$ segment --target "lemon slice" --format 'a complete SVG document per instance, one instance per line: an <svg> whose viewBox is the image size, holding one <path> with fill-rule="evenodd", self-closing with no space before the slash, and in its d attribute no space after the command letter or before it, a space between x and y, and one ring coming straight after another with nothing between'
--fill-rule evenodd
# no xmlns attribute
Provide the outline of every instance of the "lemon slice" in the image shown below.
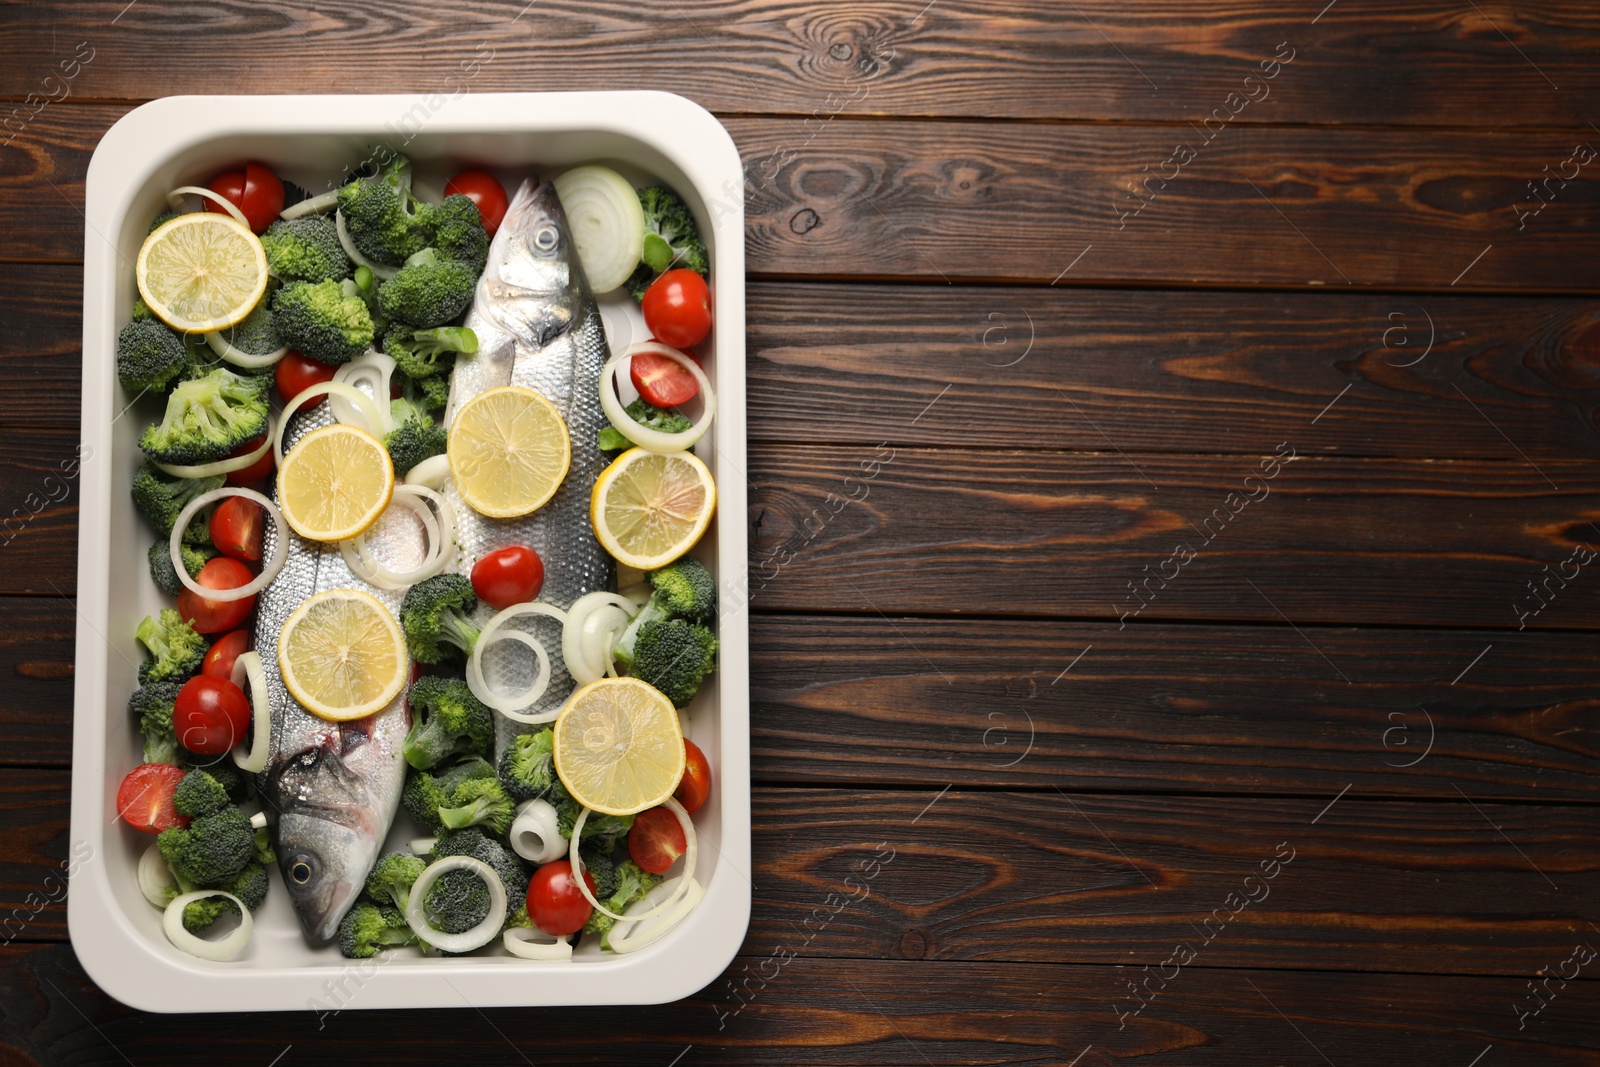
<svg viewBox="0 0 1600 1067"><path fill-rule="evenodd" d="M592 492L590 515L597 540L620 564L646 571L655 570L675 560L692 548L706 531L715 509L716 488L709 470L694 454L685 452L656 453L635 447L620 456L598 476Z"/></svg>
<svg viewBox="0 0 1600 1067"><path fill-rule="evenodd" d="M355 427L341 424L318 429L303 437L285 457L277 475L278 502L286 521L298 534L312 540L330 542L346 540L365 532L376 522L390 502L394 485L393 464L387 451L375 437Z"/></svg>
<svg viewBox="0 0 1600 1067"><path fill-rule="evenodd" d="M572 455L568 429L553 405L535 390L515 385L489 389L466 403L454 416L450 426L447 449L449 464L461 497L479 513L498 519L527 515L550 500L566 476Z"/></svg>
<svg viewBox="0 0 1600 1067"><path fill-rule="evenodd" d="M634 678L603 678L578 690L567 703L554 724L553 759L560 780L579 804L606 814L628 815L657 805L672 795L684 772L686 756L678 715L670 699L648 684Z"/></svg>
<svg viewBox="0 0 1600 1067"><path fill-rule="evenodd" d="M392 613L368 593L347 588L317 593L299 606L285 623L278 637L278 660L283 681L291 696L307 711L325 719L341 721L366 717L388 706L404 687L410 672L410 663L402 630Z"/></svg>
<svg viewBox="0 0 1600 1067"><path fill-rule="evenodd" d="M223 329L241 322L259 304L267 286L268 270L262 243L250 229L228 216L209 212L182 214L159 227L145 239L136 260L136 277L139 294L157 317L179 332L198 333Z"/></svg>

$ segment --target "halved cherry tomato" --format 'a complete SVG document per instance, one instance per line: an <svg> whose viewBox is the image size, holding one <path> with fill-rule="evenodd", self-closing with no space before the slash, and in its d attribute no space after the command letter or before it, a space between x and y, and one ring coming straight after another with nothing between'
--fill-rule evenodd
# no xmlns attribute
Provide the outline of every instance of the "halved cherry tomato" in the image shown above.
<svg viewBox="0 0 1600 1067"><path fill-rule="evenodd" d="M272 450L268 448L256 462L247 467L228 473L225 480L229 486L246 486L263 481L271 477L275 469L275 462ZM230 454L230 458L236 458L248 455L261 447L265 439L264 435L250 440Z"/></svg>
<svg viewBox="0 0 1600 1067"><path fill-rule="evenodd" d="M687 849L687 842L684 831L675 814L664 807L657 807L638 813L627 836L629 855L640 868L655 874L664 874Z"/></svg>
<svg viewBox="0 0 1600 1067"><path fill-rule="evenodd" d="M179 691L174 705L173 726L179 743L190 752L202 755L220 755L228 751L245 738L252 718L252 707L244 692L230 681L203 674L188 679Z"/></svg>
<svg viewBox="0 0 1600 1067"><path fill-rule="evenodd" d="M444 190L444 196L459 194L468 196L479 209L487 233L492 239L503 219L508 206L507 194L497 179L482 170L468 170L458 174L447 183Z"/></svg>
<svg viewBox="0 0 1600 1067"><path fill-rule="evenodd" d="M242 171L230 171L219 175L209 184L209 188L238 207L254 232L261 233L275 220L283 209L285 197L282 182L271 169L259 163L249 162ZM226 214L221 206L207 199L206 210Z"/></svg>
<svg viewBox="0 0 1600 1067"><path fill-rule="evenodd" d="M261 506L248 499L238 496L225 498L217 506L210 521L210 530L213 543L223 555L239 560L255 562L261 559L264 516Z"/></svg>
<svg viewBox="0 0 1600 1067"><path fill-rule="evenodd" d="M177 609L184 619L189 620L197 633L210 634L237 629L250 614L255 604L256 596L250 596L231 601L215 601L206 599L184 586L178 597ZM239 588L254 580L254 575L245 564L223 555L207 562L194 580L204 588L222 590Z"/></svg>
<svg viewBox="0 0 1600 1067"><path fill-rule="evenodd" d="M234 630L220 638L211 645L202 661L201 674L220 679L231 680L235 659L249 649L250 634L248 630Z"/></svg>
<svg viewBox="0 0 1600 1067"><path fill-rule="evenodd" d="M669 357L646 351L637 353L630 358L630 376L635 388L647 402L659 408L670 409L685 403L698 394L698 383L689 370Z"/></svg>
<svg viewBox="0 0 1600 1067"><path fill-rule="evenodd" d="M680 268L665 272L650 285L641 302L644 319L652 335L663 343L676 348L686 349L700 343L709 333L713 323L709 289L704 279L695 270Z"/></svg>
<svg viewBox="0 0 1600 1067"><path fill-rule="evenodd" d="M702 750L693 742L685 738L686 768L674 796L689 814L693 814L703 806L710 794L712 782L708 760Z"/></svg>
<svg viewBox="0 0 1600 1067"><path fill-rule="evenodd" d="M187 826L189 817L178 814L173 806L173 793L186 772L175 765L163 763L147 763L135 768L124 777L117 791L117 808L119 816L130 826L145 833L157 834L173 826Z"/></svg>
<svg viewBox="0 0 1600 1067"><path fill-rule="evenodd" d="M558 860L543 865L535 873L529 883L526 900L529 915L539 929L555 937L578 932L588 920L593 910L574 879L571 865L568 860ZM595 893L595 881L586 869L584 877L591 893Z"/></svg>
<svg viewBox="0 0 1600 1067"><path fill-rule="evenodd" d="M312 385L332 380L337 368L305 357L299 351L290 349L277 365L275 372L275 384L280 397L286 404ZM310 403L300 410L311 410L326 401L320 397L316 402Z"/></svg>
<svg viewBox="0 0 1600 1067"><path fill-rule="evenodd" d="M534 550L524 545L512 545L487 554L474 565L471 574L472 585L478 598L498 610L534 600L542 587L545 572L542 560Z"/></svg>

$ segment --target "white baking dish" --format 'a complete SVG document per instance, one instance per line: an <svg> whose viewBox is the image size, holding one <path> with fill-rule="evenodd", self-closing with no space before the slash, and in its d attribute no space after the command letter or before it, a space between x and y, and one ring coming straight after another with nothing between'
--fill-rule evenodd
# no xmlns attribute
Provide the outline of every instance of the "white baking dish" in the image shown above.
<svg viewBox="0 0 1600 1067"><path fill-rule="evenodd" d="M734 957L746 931L751 897L746 583L743 201L740 158L728 134L710 114L682 97L651 92L400 96L175 97L151 102L125 116L102 138L89 167L86 191L81 500L72 813L71 941L87 973L111 996L145 1011L207 1011L653 1003L682 998L712 981ZM440 186L451 168L470 163L498 171L503 179L592 160L610 161L631 178L656 177L685 195L710 246L717 322L705 362L719 399L716 422L697 450L718 478L719 517L695 554L714 569L723 592L719 669L685 715L685 730L709 756L715 784L710 802L696 815L705 899L677 930L636 954L618 957L591 947L564 965L503 956L426 958L408 951L366 961L346 961L334 947L312 947L300 933L276 870L250 946L237 961L210 964L177 951L163 937L159 912L144 900L135 882L136 860L152 839L117 821L114 792L124 773L140 761L139 738L126 710L141 655L132 632L141 617L169 604L148 578L145 551L153 536L131 506L128 486L140 458L136 437L160 409L146 399L128 411L114 372L115 335L128 320L135 289L131 265L167 189L204 182L229 164L262 159L316 194L382 143L413 157L420 180ZM602 301L613 346L644 337L636 308L623 296Z"/></svg>

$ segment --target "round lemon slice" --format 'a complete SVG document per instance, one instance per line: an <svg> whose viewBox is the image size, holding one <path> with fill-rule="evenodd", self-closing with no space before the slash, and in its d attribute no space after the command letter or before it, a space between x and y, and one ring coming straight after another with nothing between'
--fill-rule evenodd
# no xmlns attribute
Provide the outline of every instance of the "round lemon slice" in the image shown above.
<svg viewBox="0 0 1600 1067"><path fill-rule="evenodd" d="M301 537L324 542L344 541L365 532L378 520L391 500L395 480L392 461L385 447L369 433L352 426L338 424L313 431L300 440L285 457L277 475L278 502L286 521Z"/></svg>
<svg viewBox="0 0 1600 1067"><path fill-rule="evenodd" d="M470 400L454 415L449 432L447 450L449 464L461 497L478 512L489 517L506 518L528 515L551 499L567 474L572 453L568 429L553 405L535 390L517 386L493 388Z"/></svg>
<svg viewBox="0 0 1600 1067"><path fill-rule="evenodd" d="M267 286L268 270L262 243L250 229L228 216L209 212L182 214L159 227L145 239L136 261L136 282L141 297L159 319L179 332L196 333L225 329L242 321L259 304Z"/></svg>
<svg viewBox="0 0 1600 1067"><path fill-rule="evenodd" d="M278 662L285 686L295 701L312 714L334 721L353 720L373 714L388 706L405 686L411 669L403 632L392 613L371 595L358 590L336 589L313 595L291 614L278 636Z"/></svg>
<svg viewBox="0 0 1600 1067"><path fill-rule="evenodd" d="M644 571L655 570L682 556L697 543L709 526L715 508L716 494L714 480L703 462L689 452L656 453L636 447L622 454L600 474L592 491L590 515L597 540L619 563Z"/></svg>
<svg viewBox="0 0 1600 1067"><path fill-rule="evenodd" d="M678 714L669 698L642 680L625 678L603 678L578 690L566 704L554 724L553 759L559 777L575 801L604 814L627 815L656 806L672 795L684 772L686 757Z"/></svg>

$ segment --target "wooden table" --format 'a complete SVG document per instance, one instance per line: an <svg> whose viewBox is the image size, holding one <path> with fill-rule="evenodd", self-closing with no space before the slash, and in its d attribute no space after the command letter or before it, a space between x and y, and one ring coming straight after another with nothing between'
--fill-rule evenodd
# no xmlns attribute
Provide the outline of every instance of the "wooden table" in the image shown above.
<svg viewBox="0 0 1600 1067"><path fill-rule="evenodd" d="M63 91L0 149L0 424L4 688L1 829L0 1063L553 1063L1450 1065L1600 1064L1600 770L1596 683L1600 372L1598 7L1577 1L1349 0L1112 3L1104 0L639 3L479 0L457 4L60 2L0 6L0 83L14 108ZM468 91L655 87L685 94L720 114L747 160L755 905L744 952L723 977L687 1001L650 1008L152 1017L113 1003L84 977L67 942L58 870L66 856L76 511L46 480L77 441L83 170L102 131L139 101L173 93L454 91L474 56Z"/></svg>

